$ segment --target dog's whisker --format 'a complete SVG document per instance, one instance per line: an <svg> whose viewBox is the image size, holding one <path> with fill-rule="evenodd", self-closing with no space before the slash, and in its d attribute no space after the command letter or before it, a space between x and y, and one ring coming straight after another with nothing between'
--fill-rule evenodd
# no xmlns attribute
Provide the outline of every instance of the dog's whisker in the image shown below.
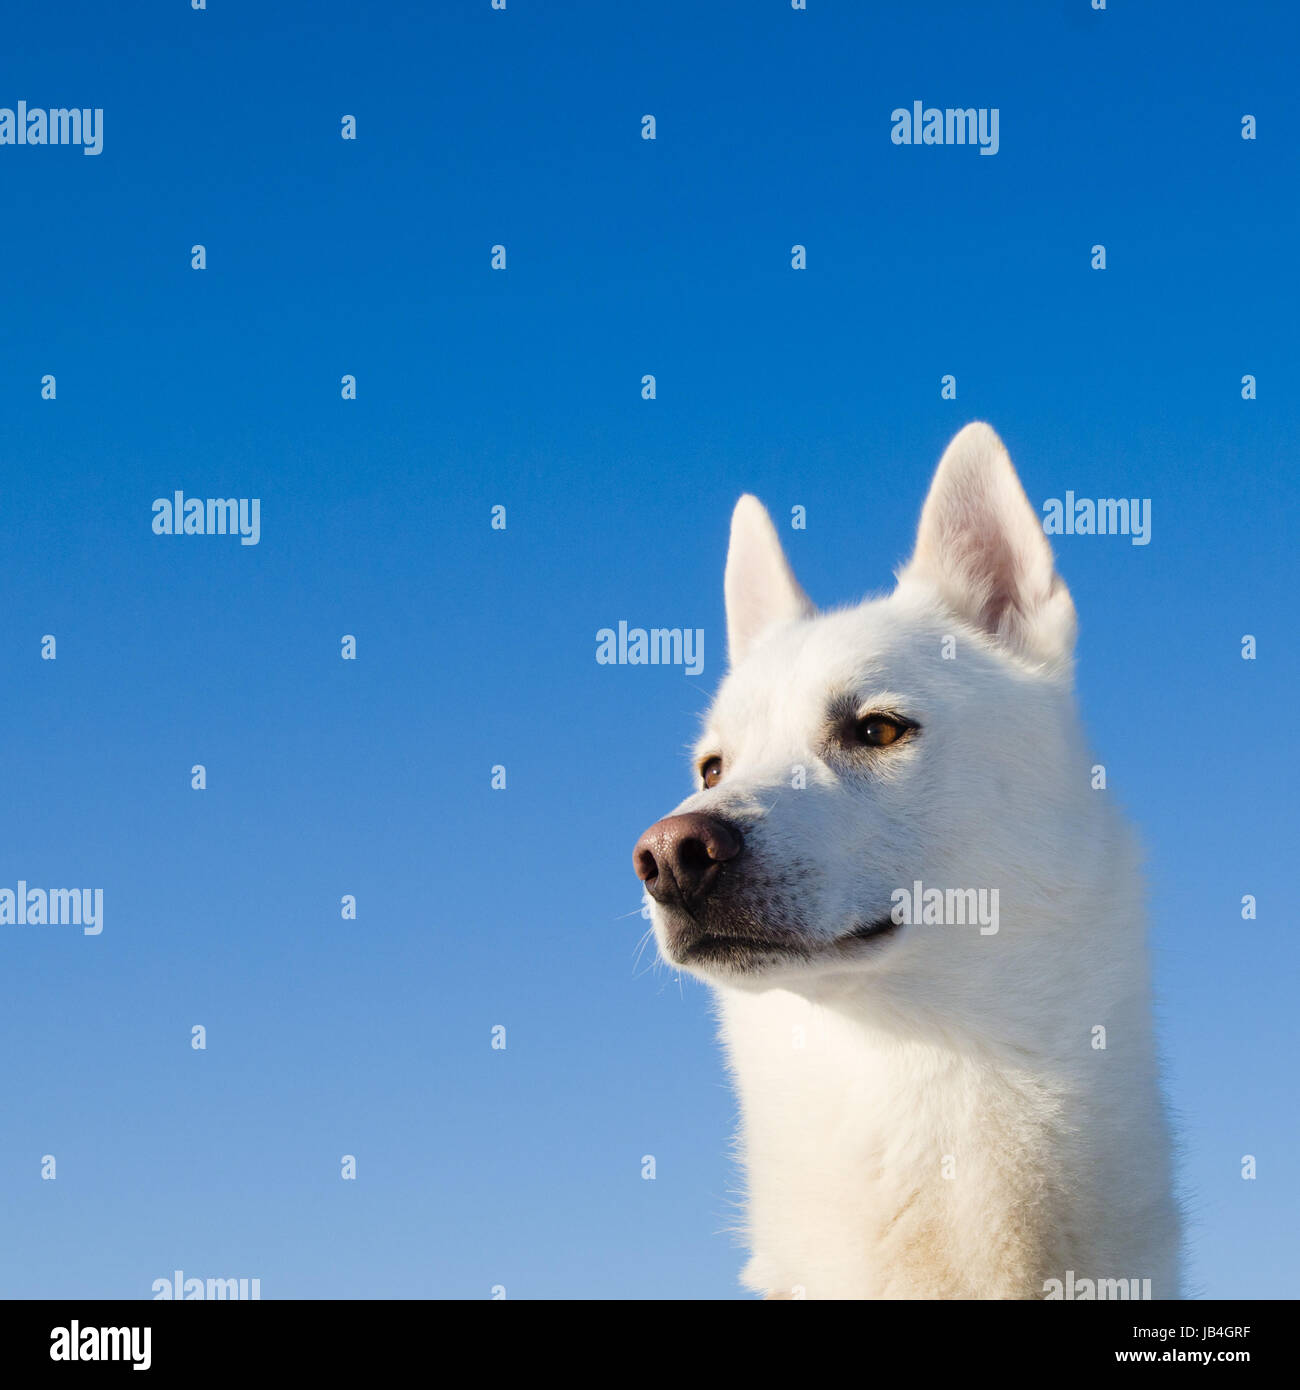
<svg viewBox="0 0 1300 1390"><path fill-rule="evenodd" d="M638 969L646 948L653 936L653 924L642 936L637 944L636 949L633 968L634 972L634 978L639 978Z"/></svg>

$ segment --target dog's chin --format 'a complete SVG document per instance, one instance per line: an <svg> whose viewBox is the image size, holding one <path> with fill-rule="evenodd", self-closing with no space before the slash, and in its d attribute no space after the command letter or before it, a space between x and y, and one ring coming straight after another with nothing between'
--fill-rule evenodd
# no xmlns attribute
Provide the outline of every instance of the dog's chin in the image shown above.
<svg viewBox="0 0 1300 1390"><path fill-rule="evenodd" d="M703 978L741 979L777 973L782 975L839 966L869 958L901 929L888 914L858 923L835 937L819 938L797 927L781 924L756 924L748 920L735 921L729 913L713 911L698 916L682 908L659 909L660 950L668 962Z"/></svg>
<svg viewBox="0 0 1300 1390"><path fill-rule="evenodd" d="M808 960L810 952L807 940L795 931L779 927L769 928L731 921L726 913L712 912L695 915L680 907L659 910L659 936L661 952L669 963L703 977L734 977L752 975L783 966L797 966Z"/></svg>

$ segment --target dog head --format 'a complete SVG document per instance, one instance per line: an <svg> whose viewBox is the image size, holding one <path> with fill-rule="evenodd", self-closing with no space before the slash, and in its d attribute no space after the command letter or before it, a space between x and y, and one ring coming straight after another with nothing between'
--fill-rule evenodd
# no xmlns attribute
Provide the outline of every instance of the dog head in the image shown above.
<svg viewBox="0 0 1300 1390"><path fill-rule="evenodd" d="M1021 903L1063 891L1060 846L1069 842L1088 772L1070 691L1075 609L1000 438L985 424L971 424L956 437L942 458L923 509L914 553L889 597L819 614L796 582L768 514L753 496L742 497L734 512L725 581L730 666L695 751L695 792L640 837L633 858L648 895L659 949L666 960L705 978L750 988L795 987L801 978L919 969L942 961L963 988L980 988L978 952L953 943L988 930L987 911L962 928L928 911L935 889L942 903L972 905L971 891L1009 890ZM925 902L905 903L916 888Z"/></svg>

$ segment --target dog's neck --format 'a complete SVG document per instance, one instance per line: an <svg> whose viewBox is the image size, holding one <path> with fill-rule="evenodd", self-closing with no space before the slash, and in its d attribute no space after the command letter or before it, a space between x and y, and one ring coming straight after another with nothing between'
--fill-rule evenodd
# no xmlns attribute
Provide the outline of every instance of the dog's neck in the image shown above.
<svg viewBox="0 0 1300 1390"><path fill-rule="evenodd" d="M741 1152L746 1169L752 1258L743 1276L750 1287L776 1297L1042 1298L1055 1278L1152 1278L1156 1297L1176 1296L1177 1225L1164 1164L1164 1125L1144 999L1114 1007L1100 1019L1122 1037L1122 1052L1073 1045L1098 1018L1089 1003L1061 1025L1073 1042L1056 1056L1033 1034L927 1026L924 1016L893 1017L886 1006L874 1021L867 1000L774 990L759 991L719 990L724 1036L742 1104ZM1131 1267L1148 1262L1152 1223L1160 1227L1158 1268Z"/></svg>

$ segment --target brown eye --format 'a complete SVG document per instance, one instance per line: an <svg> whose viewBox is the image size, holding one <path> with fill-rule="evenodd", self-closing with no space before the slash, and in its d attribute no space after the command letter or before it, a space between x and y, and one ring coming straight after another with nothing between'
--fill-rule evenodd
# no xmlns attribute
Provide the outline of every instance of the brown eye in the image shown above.
<svg viewBox="0 0 1300 1390"><path fill-rule="evenodd" d="M875 747L888 746L897 740L912 726L892 716L873 714L860 719L855 726L856 738L860 744Z"/></svg>
<svg viewBox="0 0 1300 1390"><path fill-rule="evenodd" d="M714 756L706 760L701 764L700 773L704 789L709 789L717 785L722 775L723 766L721 757Z"/></svg>

